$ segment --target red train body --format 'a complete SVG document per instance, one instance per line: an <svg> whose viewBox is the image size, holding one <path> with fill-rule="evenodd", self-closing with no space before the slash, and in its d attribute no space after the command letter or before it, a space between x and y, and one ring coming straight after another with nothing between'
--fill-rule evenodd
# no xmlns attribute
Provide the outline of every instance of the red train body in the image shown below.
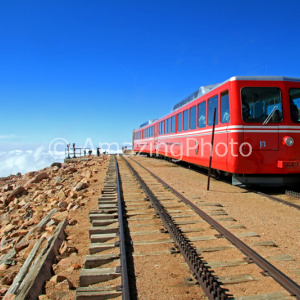
<svg viewBox="0 0 300 300"><path fill-rule="evenodd" d="M161 119L143 124L139 129L135 130L133 136L135 152L159 155L185 161L199 166L208 167L210 158L214 108L216 108L216 119L212 163L212 168L217 171L232 174L234 184L244 184L283 185L297 182L300 169L300 79L281 77L233 77L221 84L203 87L174 107L172 112Z"/></svg>

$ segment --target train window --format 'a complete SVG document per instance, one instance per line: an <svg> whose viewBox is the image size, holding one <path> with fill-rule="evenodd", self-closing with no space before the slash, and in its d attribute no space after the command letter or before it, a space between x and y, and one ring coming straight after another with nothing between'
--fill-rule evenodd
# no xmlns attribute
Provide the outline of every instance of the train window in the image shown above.
<svg viewBox="0 0 300 300"><path fill-rule="evenodd" d="M187 131L189 128L189 110L185 110L184 113L184 131Z"/></svg>
<svg viewBox="0 0 300 300"><path fill-rule="evenodd" d="M172 132L171 131L171 118L168 118L168 133Z"/></svg>
<svg viewBox="0 0 300 300"><path fill-rule="evenodd" d="M179 113L178 116L178 132L181 132L182 130L182 113Z"/></svg>
<svg viewBox="0 0 300 300"><path fill-rule="evenodd" d="M172 116L172 133L175 133L175 116Z"/></svg>
<svg viewBox="0 0 300 300"><path fill-rule="evenodd" d="M242 114L244 122L257 122L261 123L268 122L266 123L278 122L282 121L282 110L281 91L279 88L269 87L246 87L242 89L241 93L242 97Z"/></svg>
<svg viewBox="0 0 300 300"><path fill-rule="evenodd" d="M190 129L193 130L191 129L196 129L196 106L194 106L190 108Z"/></svg>
<svg viewBox="0 0 300 300"><path fill-rule="evenodd" d="M218 124L218 95L216 95L208 100L208 125L211 126L213 125L214 111L215 107L216 109L216 115L215 124Z"/></svg>
<svg viewBox="0 0 300 300"><path fill-rule="evenodd" d="M293 88L289 90L290 111L291 115L291 120L295 123L300 123L300 117L299 113L300 105L300 89Z"/></svg>
<svg viewBox="0 0 300 300"><path fill-rule="evenodd" d="M228 123L230 120L229 100L229 96L228 91L224 91L226 92L221 93L221 123Z"/></svg>
<svg viewBox="0 0 300 300"><path fill-rule="evenodd" d="M201 128L206 127L206 101L203 102L198 105L198 128Z"/></svg>
<svg viewBox="0 0 300 300"><path fill-rule="evenodd" d="M164 128L164 121L162 121L162 133L163 135L165 131Z"/></svg>

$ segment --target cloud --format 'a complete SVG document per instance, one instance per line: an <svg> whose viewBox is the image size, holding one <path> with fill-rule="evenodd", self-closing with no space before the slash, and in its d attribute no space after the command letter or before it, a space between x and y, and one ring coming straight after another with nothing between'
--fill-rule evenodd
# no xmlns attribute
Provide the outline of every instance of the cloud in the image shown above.
<svg viewBox="0 0 300 300"><path fill-rule="evenodd" d="M0 139L14 139L19 138L17 135L13 134L9 134L7 135L0 135Z"/></svg>
<svg viewBox="0 0 300 300"><path fill-rule="evenodd" d="M58 161L63 162L63 157L55 158L51 156L47 147L41 146L33 150L14 150L0 153L0 177L3 177L20 172L23 174L31 171L35 171L50 166L53 162Z"/></svg>

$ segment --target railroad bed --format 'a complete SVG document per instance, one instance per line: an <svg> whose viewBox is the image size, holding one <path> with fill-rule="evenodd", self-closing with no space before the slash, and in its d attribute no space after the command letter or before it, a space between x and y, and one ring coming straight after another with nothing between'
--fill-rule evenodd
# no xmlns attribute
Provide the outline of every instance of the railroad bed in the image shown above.
<svg viewBox="0 0 300 300"><path fill-rule="evenodd" d="M92 224L90 231L91 244L89 250L90 254L86 257L84 267L80 274L80 285L76 294L77 299L137 298L142 299L206 299L205 294L211 299L296 299L291 294L300 296L299 279L299 257L292 257L286 249L278 246L276 242L260 235L237 221L235 210L228 207L235 217L228 214L220 200L220 194L216 189L210 193L205 193L191 181L188 188L183 184L191 174L189 170L177 171L171 163L139 157L131 159L124 157L117 157L117 167L112 156L104 188L99 199L99 209L90 212L90 220ZM143 164L161 174L169 184L174 183L186 197L173 190L171 186L161 182L142 167ZM243 193L235 186L226 194L233 198L239 193L247 197L250 193ZM287 263L288 277L277 270ZM228 239L238 244L240 251ZM194 173L193 177L201 176ZM121 181L118 185L118 176ZM229 235L234 231L234 236ZM260 264L261 268L254 263ZM218 226L221 232L217 231Z"/></svg>

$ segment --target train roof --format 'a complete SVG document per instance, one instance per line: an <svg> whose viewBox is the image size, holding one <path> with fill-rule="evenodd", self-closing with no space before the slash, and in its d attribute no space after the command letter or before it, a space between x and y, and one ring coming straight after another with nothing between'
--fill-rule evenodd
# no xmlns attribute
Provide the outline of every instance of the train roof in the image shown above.
<svg viewBox="0 0 300 300"><path fill-rule="evenodd" d="M151 124L158 120L159 119L151 119L153 120L149 120L146 122L141 124L139 128L141 128Z"/></svg>
<svg viewBox="0 0 300 300"><path fill-rule="evenodd" d="M172 112L178 109L188 103L204 95L227 82L232 81L285 81L289 81L300 82L300 78L287 77L279 76L234 76L221 83L202 86L197 90L173 106L172 111Z"/></svg>
<svg viewBox="0 0 300 300"><path fill-rule="evenodd" d="M300 82L300 78L289 77L279 76L234 76L229 79L223 82L222 84L227 82L228 81L242 80L249 81L253 80L254 81L289 81Z"/></svg>
<svg viewBox="0 0 300 300"><path fill-rule="evenodd" d="M221 83L214 84L203 86L202 86L187 97L186 97L182 100L173 106L171 112L175 111L190 102L204 95L218 87L230 81L285 81L300 82L300 78L289 77L281 76L234 76ZM151 124L158 120L159 119L153 119L155 120L150 120L140 125L140 128L144 127Z"/></svg>

